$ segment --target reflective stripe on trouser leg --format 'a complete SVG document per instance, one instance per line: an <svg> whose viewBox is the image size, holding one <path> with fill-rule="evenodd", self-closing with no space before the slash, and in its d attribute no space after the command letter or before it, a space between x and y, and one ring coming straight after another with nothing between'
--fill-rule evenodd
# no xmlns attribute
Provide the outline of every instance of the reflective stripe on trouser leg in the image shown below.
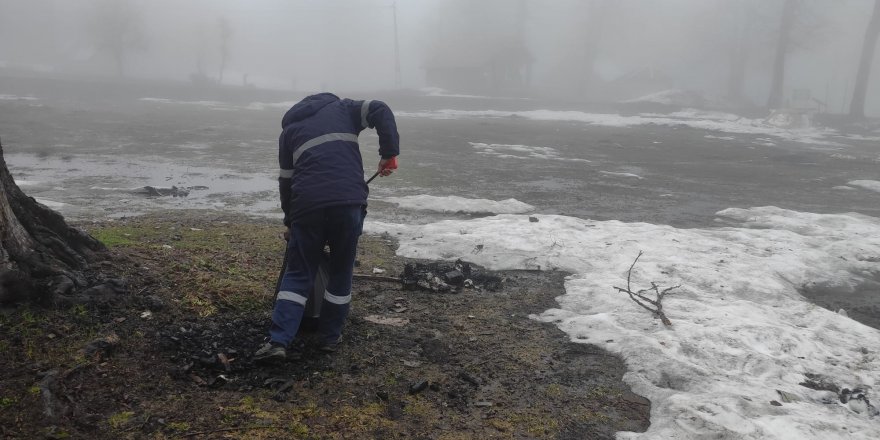
<svg viewBox="0 0 880 440"><path fill-rule="evenodd" d="M330 247L330 258L328 282L322 305L319 333L324 343L334 343L338 341L350 310L352 278L354 263L356 257L358 240L361 234L365 210L362 206L342 206L328 208L328 243Z"/></svg>
<svg viewBox="0 0 880 440"><path fill-rule="evenodd" d="M274 342L280 343L286 347L292 342L298 330L303 314L305 304L307 299L303 295L289 291L280 291L272 315L272 324L270 330L270 339Z"/></svg>
<svg viewBox="0 0 880 440"><path fill-rule="evenodd" d="M280 343L286 346L292 342L296 335L302 320L308 295L311 291L315 273L318 266L318 260L323 248L323 232L320 227L314 229L295 222L291 226L287 249L287 267L282 278L278 296L272 316L272 325L269 333L272 341Z"/></svg>
<svg viewBox="0 0 880 440"><path fill-rule="evenodd" d="M351 294L344 296L336 296L325 290L324 298L321 310L320 335L324 343L334 343L338 341L341 336L341 333L350 311Z"/></svg>

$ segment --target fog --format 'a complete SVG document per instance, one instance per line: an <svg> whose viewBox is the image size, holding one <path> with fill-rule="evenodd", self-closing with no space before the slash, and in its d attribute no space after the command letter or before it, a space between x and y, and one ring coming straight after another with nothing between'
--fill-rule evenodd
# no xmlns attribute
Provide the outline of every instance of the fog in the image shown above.
<svg viewBox="0 0 880 440"><path fill-rule="evenodd" d="M620 101L667 89L687 90L739 104L763 106L767 104L784 0L553 0L399 0L219 0L0 0L0 73L166 80L302 91L332 90L349 91L437 87L452 93L528 97L537 96L589 101ZM787 104L795 91L821 102L823 112L847 112L866 28L873 9L873 0L800 0L797 7L785 65L784 94ZM880 68L874 68L869 82L867 113L880 116ZM741 49L741 87L731 86L737 49Z"/></svg>

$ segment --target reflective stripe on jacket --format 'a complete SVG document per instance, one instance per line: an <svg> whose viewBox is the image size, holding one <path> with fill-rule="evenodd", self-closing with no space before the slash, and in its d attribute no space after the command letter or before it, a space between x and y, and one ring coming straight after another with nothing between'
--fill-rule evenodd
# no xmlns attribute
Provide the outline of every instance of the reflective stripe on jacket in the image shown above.
<svg viewBox="0 0 880 440"><path fill-rule="evenodd" d="M313 209L338 205L367 205L368 188L364 181L363 164L357 140L360 132L366 128L375 128L379 136L379 153L382 158L399 155L399 138L394 117L389 107L381 101L356 101L339 98L329 92L307 97L288 110L282 119L283 131L279 140L279 159L282 183L282 206L285 211L285 225ZM287 204L285 199L286 179L290 179L289 183L290 193Z"/></svg>

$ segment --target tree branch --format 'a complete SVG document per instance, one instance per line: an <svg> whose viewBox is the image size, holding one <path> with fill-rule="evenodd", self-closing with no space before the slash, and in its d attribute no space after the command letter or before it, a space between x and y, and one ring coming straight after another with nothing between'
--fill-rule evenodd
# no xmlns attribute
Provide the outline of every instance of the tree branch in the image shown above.
<svg viewBox="0 0 880 440"><path fill-rule="evenodd" d="M672 324L663 311L662 302L663 298L668 294L672 293L673 290L681 287L681 285L672 286L661 291L660 287L657 283L652 281L650 288L642 289L634 292L631 287L631 277L633 268L639 259L644 253L640 250L638 255L633 262L630 267L627 274L627 289L611 286L618 291L628 294L631 300L640 306L651 312L655 317L659 318L664 325L668 327L672 327ZM656 299L649 298L643 294L652 291L654 292Z"/></svg>

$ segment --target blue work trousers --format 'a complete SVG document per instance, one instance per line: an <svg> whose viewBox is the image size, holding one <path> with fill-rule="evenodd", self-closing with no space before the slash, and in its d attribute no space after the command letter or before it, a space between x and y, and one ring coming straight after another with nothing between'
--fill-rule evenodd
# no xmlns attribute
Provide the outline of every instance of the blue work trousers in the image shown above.
<svg viewBox="0 0 880 440"><path fill-rule="evenodd" d="M317 271L323 256L325 245L329 246L330 253L327 284L322 303L318 330L323 343L330 344L338 342L350 308L353 271L359 237L362 231L366 208L361 205L344 205L322 208L308 213L291 224L287 252L287 267L282 280L273 312L270 333L271 340L286 347L293 341L302 320L306 302L312 291Z"/></svg>

